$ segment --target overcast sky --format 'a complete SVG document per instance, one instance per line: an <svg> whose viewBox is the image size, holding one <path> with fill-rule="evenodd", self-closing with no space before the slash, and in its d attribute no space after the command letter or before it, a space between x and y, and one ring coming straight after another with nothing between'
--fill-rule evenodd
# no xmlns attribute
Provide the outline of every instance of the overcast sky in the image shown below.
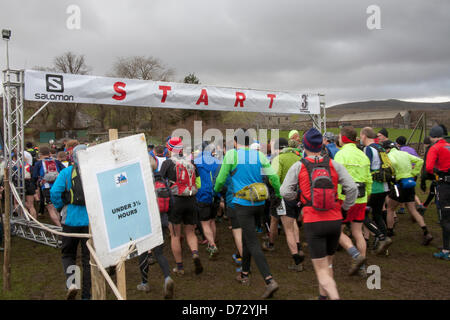
<svg viewBox="0 0 450 320"><path fill-rule="evenodd" d="M181 81L189 72L194 72L203 84L223 86L325 93L327 104L364 100L393 98L418 101L450 101L450 0L355 0L351 1L329 0L288 1L282 0L148 0L107 0L72 1L58 0L1 0L0 5L0 28L9 28L13 31L10 43L11 68L32 68L36 66L50 66L54 57L67 51L84 54L93 75L104 75L111 71L111 67L116 58L122 56L149 55L159 58L177 72L174 80ZM70 15L65 12L70 4L78 5L81 10L81 30L69 30L65 23ZM378 5L381 10L381 30L369 30L366 23L371 14L365 13L369 5ZM5 42L0 43L0 68L5 69Z"/></svg>

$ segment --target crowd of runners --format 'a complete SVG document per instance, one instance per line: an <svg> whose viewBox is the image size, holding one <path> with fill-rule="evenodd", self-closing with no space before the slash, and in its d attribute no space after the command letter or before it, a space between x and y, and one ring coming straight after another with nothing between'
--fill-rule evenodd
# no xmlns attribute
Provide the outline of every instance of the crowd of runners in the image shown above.
<svg viewBox="0 0 450 320"><path fill-rule="evenodd" d="M263 149L249 130L237 129L233 140L219 145L205 141L188 155L180 137L168 137L165 144L156 146L149 145L149 155L163 228L168 229L170 248L176 264L171 268L164 254L162 245L138 257L142 280L136 289L149 292L148 275L149 265L158 262L164 276L164 298L173 298L175 286L174 275L181 279L185 272L185 262L182 258L182 245L185 240L190 251L195 275L203 272L202 259L233 259L237 269L236 281L248 286L257 273L250 268L252 258L266 286L261 298L271 298L279 288L263 251L276 251L275 241L282 227L293 263L285 267L293 272L303 272L305 258L311 259L319 286L318 299L340 299L333 273L333 258L338 247L346 251L351 261L349 276L367 277L366 268L368 251L378 255L387 255L390 246L395 245L395 227L398 215L407 210L420 228L422 240L420 244L426 246L434 239L422 218L434 197L442 232L443 243L441 250L433 254L434 258L450 261L450 140L445 126L437 125L431 129L425 141L425 154L423 160L412 147L406 146L406 137L398 137L395 142L390 140L386 128L376 132L370 127L361 129L359 135L353 127L342 127L338 135L328 132L323 135L313 127L302 135L293 129L287 139L279 138ZM77 152L87 147L69 139L60 149L53 144L38 149L27 143L25 154L25 185L27 210L35 217L46 208L53 223L69 233L87 233L89 223L77 161ZM82 299L91 299L89 257L85 239L62 237L62 261L65 273L69 278L68 266L76 264L77 245L81 244L83 271ZM216 219L228 218L231 238L217 240ZM230 257L223 256L219 245L232 239L236 252ZM423 204L414 192L418 182L422 191L430 190L428 198ZM69 287L68 297L72 299L80 288ZM199 244L205 244L206 254L199 251Z"/></svg>

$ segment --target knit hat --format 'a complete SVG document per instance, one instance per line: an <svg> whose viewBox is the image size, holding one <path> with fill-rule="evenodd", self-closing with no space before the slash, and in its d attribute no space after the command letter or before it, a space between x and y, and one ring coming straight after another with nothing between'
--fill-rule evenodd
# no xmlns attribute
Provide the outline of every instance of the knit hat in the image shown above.
<svg viewBox="0 0 450 320"><path fill-rule="evenodd" d="M437 125L433 127L432 128L430 131L430 137L433 138L440 138L444 136L444 132L442 127L438 125Z"/></svg>
<svg viewBox="0 0 450 320"><path fill-rule="evenodd" d="M177 137L174 137L169 139L166 146L169 151L176 154L181 153L183 148L183 144L181 138Z"/></svg>
<svg viewBox="0 0 450 320"><path fill-rule="evenodd" d="M296 133L299 137L300 136L298 131L296 130L291 130L288 135L288 139L291 139L293 135L294 136Z"/></svg>
<svg viewBox="0 0 450 320"><path fill-rule="evenodd" d="M387 129L383 128L377 132L380 133L386 137L387 138L388 137L388 133Z"/></svg>
<svg viewBox="0 0 450 320"><path fill-rule="evenodd" d="M306 132L303 136L303 144L306 150L317 153L321 151L323 141L323 137L321 133L315 128L312 128Z"/></svg>

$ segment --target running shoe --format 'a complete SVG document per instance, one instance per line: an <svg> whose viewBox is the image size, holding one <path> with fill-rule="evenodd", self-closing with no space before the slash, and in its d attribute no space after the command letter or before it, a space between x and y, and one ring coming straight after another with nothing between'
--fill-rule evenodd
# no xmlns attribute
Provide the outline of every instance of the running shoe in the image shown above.
<svg viewBox="0 0 450 320"><path fill-rule="evenodd" d="M197 275L203 272L203 267L201 263L200 258L198 254L194 254L192 258L193 258L193 260L195 268L195 274Z"/></svg>
<svg viewBox="0 0 450 320"><path fill-rule="evenodd" d="M295 264L289 265L288 268L290 270L297 271L295 272L300 272L304 271L304 268L303 263L301 263L297 265Z"/></svg>
<svg viewBox="0 0 450 320"><path fill-rule="evenodd" d="M171 277L169 277L165 280L163 292L164 294L164 298L167 299L171 299L173 298L174 290L174 282Z"/></svg>
<svg viewBox="0 0 450 320"><path fill-rule="evenodd" d="M214 260L217 256L219 252L218 248L216 247L218 246L213 246L215 247L210 247L209 255L209 259L212 260Z"/></svg>
<svg viewBox="0 0 450 320"><path fill-rule="evenodd" d="M422 245L426 246L430 244L429 243L433 240L433 236L429 233L428 234L423 236L423 238Z"/></svg>
<svg viewBox="0 0 450 320"><path fill-rule="evenodd" d="M358 274L361 278L366 279L368 276L365 268L360 268L358 272Z"/></svg>
<svg viewBox="0 0 450 320"><path fill-rule="evenodd" d="M262 296L263 299L267 299L272 297L275 292L279 289L278 283L277 283L273 278L267 286L266 284L266 289L263 295Z"/></svg>
<svg viewBox="0 0 450 320"><path fill-rule="evenodd" d="M248 285L250 284L250 280L248 276L246 277L242 276L242 272L240 272L236 278L236 280L242 284L243 285L249 286Z"/></svg>
<svg viewBox="0 0 450 320"><path fill-rule="evenodd" d="M349 271L349 276L355 275L363 264L366 262L366 257L359 255L356 259L352 259L351 267Z"/></svg>
<svg viewBox="0 0 450 320"><path fill-rule="evenodd" d="M432 256L438 259L442 259L448 261L450 261L450 252L445 253L442 251L441 251L437 253L432 254L434 255Z"/></svg>
<svg viewBox="0 0 450 320"><path fill-rule="evenodd" d="M139 283L141 284L137 285L137 290L146 292L147 294L150 290L150 287L148 283Z"/></svg>
<svg viewBox="0 0 450 320"><path fill-rule="evenodd" d="M272 244L272 246L267 242L263 242L262 245L262 249L265 251L269 251L271 252L275 250L275 248Z"/></svg>
<svg viewBox="0 0 450 320"><path fill-rule="evenodd" d="M237 264L238 266L242 265L242 260L241 256L239 259L235 253L234 255L233 253L232 258L236 265Z"/></svg>
<svg viewBox="0 0 450 320"><path fill-rule="evenodd" d="M179 269L176 267L174 268L172 269L174 270L172 270L174 274L181 276L185 274L185 273L184 269Z"/></svg>
<svg viewBox="0 0 450 320"><path fill-rule="evenodd" d="M391 238L389 237L387 237L383 240L379 241L378 246L379 247L375 250L375 254L378 255L382 253L386 252L386 251L390 246L393 242Z"/></svg>
<svg viewBox="0 0 450 320"><path fill-rule="evenodd" d="M400 209L399 207L399 211L398 209L396 213L399 214L405 214L406 213L405 208L401 207Z"/></svg>

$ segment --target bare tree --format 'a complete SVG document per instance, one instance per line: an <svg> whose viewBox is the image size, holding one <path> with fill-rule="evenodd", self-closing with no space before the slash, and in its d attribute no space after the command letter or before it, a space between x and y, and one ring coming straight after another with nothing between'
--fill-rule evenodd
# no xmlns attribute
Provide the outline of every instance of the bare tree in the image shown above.
<svg viewBox="0 0 450 320"><path fill-rule="evenodd" d="M54 65L53 70L57 72L67 73L72 74L79 74L83 75L87 74L92 70L86 64L84 55L77 55L70 51L54 58Z"/></svg>
<svg viewBox="0 0 450 320"><path fill-rule="evenodd" d="M166 66L160 59L150 56L146 57L142 56L134 56L130 57L121 57L116 60L113 66L113 70L111 76L123 78L160 81L172 81L175 73L173 69ZM158 131L162 131L163 127L161 119L164 110L158 108L152 109L133 107L119 107L119 115L121 120L137 129L139 121L145 121L151 119L152 129L158 128Z"/></svg>

